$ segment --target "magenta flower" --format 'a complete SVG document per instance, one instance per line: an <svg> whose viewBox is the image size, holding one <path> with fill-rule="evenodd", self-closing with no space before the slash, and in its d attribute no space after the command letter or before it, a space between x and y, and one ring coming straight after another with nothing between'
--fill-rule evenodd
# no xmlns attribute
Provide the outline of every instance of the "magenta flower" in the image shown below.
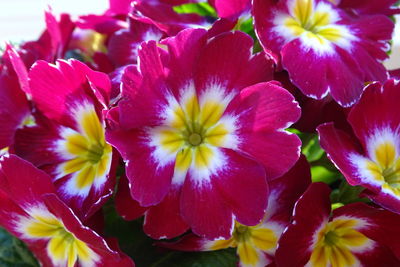
<svg viewBox="0 0 400 267"><path fill-rule="evenodd" d="M348 120L352 127L355 135L350 135L334 128L333 124L327 124L319 126L318 129L320 136L321 145L327 153L330 158L340 170L351 185L360 185L368 189L365 193L371 200L384 207L395 212L400 213L400 138L399 133L400 119L397 106L397 102L400 98L400 87L397 80L388 80L383 86L379 83L375 83L368 86L359 102L354 106L348 116Z"/></svg>
<svg viewBox="0 0 400 267"><path fill-rule="evenodd" d="M270 183L270 193L268 203L268 208L261 223L255 226L246 226L236 222L232 236L228 239L212 240L198 237L193 234L188 234L178 241L173 243L158 243L159 246L186 251L209 251L223 249L231 247L235 247L239 258L239 265L249 267L262 267L274 263L275 253L280 236L290 221L293 208L295 203L307 188L311 181L310 169L305 157L301 157L294 167L284 175Z"/></svg>
<svg viewBox="0 0 400 267"><path fill-rule="evenodd" d="M261 221L267 205L268 189L266 178L272 179L285 173L298 159L300 142L296 136L283 130L299 118L300 112L297 104L292 96L275 82L258 83L269 79L272 74L272 64L261 54L251 55L252 39L242 32L227 33L208 39L207 31L200 29L187 29L161 43L162 49L153 41L145 42L139 52L139 70L130 68L125 74L130 77L123 85L122 100L119 107L119 127L107 133L107 140L119 150L126 163L127 176L130 182L131 196L143 206L164 205L162 213L173 209L168 218L152 217L163 221L174 234L184 232L187 228L177 229L171 223L181 217L197 234L208 238L229 237L233 229L233 218L245 225L256 225ZM157 238L170 235L171 234L165 233Z"/></svg>
<svg viewBox="0 0 400 267"><path fill-rule="evenodd" d="M36 125L19 129L16 134L15 153L51 174L60 196L80 216L87 216L103 203L112 192L114 181L109 175L112 161L112 147L106 143L104 133L104 123L102 117L102 109L107 107L110 90L110 84L107 75L90 70L86 65L75 60L68 61L58 60L55 66L43 61L38 61L31 69L29 73L29 83L33 102L38 110L35 114Z"/></svg>
<svg viewBox="0 0 400 267"><path fill-rule="evenodd" d="M57 196L50 177L45 173L37 169L31 164L13 155L3 157L0 161L0 183L1 187L0 194L0 225L26 243L43 266L66 266L70 267L77 266L133 266L133 262L129 258L110 249L105 240L92 230L81 223L76 216Z"/></svg>
<svg viewBox="0 0 400 267"><path fill-rule="evenodd" d="M295 206L293 220L282 234L276 254L277 266L289 267L312 266L366 266L370 267L379 266L397 266L400 262L400 252L397 240L400 234L397 226L400 221L400 216L391 212L369 206L363 203L357 203L349 204L331 211L331 205L329 197L330 189L325 183L313 183L298 201Z"/></svg>
<svg viewBox="0 0 400 267"><path fill-rule="evenodd" d="M275 60L282 63L283 68L287 70L292 81L305 95L317 99L321 99L329 93L339 104L346 107L352 105L360 98L364 83L370 81L384 81L387 77L386 71L381 61L387 58L388 42L391 38L394 25L390 19L383 15L350 15L329 1L321 0L284 0L279 2L271 0L255 0L253 8L255 23L255 29L263 46L266 51L272 51L275 55Z"/></svg>

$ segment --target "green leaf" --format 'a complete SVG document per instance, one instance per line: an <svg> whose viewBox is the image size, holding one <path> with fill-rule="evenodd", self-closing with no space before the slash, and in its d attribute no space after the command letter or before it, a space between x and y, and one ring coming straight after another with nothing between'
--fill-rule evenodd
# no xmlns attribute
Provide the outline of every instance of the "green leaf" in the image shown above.
<svg viewBox="0 0 400 267"><path fill-rule="evenodd" d="M364 190L364 188L360 186L352 186L348 184L346 180L342 180L342 181L339 186L339 188L334 190L331 195L331 199L332 203L337 203L348 204L356 202L368 202L370 201L366 198L361 198L359 197L360 193Z"/></svg>
<svg viewBox="0 0 400 267"><path fill-rule="evenodd" d="M36 260L32 254L27 248L24 243L13 236L6 231L2 228L0 228L0 266L5 267L35 267L39 266Z"/></svg>
<svg viewBox="0 0 400 267"><path fill-rule="evenodd" d="M212 6L205 2L201 2L199 3L191 3L183 4L178 6L174 6L173 8L175 12L183 14L193 13L197 14L201 16L206 16L217 17L216 11L215 10Z"/></svg>
<svg viewBox="0 0 400 267"><path fill-rule="evenodd" d="M333 183L334 182L339 178L339 174L330 170L323 166L314 166L312 167L311 168L311 173L312 181L315 182L323 182L329 184Z"/></svg>
<svg viewBox="0 0 400 267"><path fill-rule="evenodd" d="M301 136L303 144L302 148L302 152L306 157L309 162L313 162L319 160L324 154L324 150L320 147L318 137L318 135L314 134L304 134Z"/></svg>

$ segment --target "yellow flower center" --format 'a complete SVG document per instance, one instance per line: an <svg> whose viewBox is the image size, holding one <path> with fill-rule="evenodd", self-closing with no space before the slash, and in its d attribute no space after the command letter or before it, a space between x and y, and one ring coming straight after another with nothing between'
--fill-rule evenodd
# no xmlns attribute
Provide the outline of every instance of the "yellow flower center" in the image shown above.
<svg viewBox="0 0 400 267"><path fill-rule="evenodd" d="M266 265L266 258L262 255L265 253L273 254L275 251L277 246L277 242L283 230L282 228L274 224L261 224L254 226L248 226L235 222L235 225L232 237L228 240L224 240L210 241L209 248L211 250L223 249L230 247L237 247L237 253L240 259L241 264L248 266L257 266Z"/></svg>
<svg viewBox="0 0 400 267"><path fill-rule="evenodd" d="M189 143L193 146L197 146L198 145L202 142L202 138L200 134L196 133L192 133L192 135L191 133L188 139Z"/></svg>
<svg viewBox="0 0 400 267"><path fill-rule="evenodd" d="M98 260L99 256L95 252L90 249L86 243L76 238L74 234L68 231L60 220L47 211L42 210L35 214L31 214L32 218L23 218L20 223L20 231L29 238L34 239L48 239L47 250L48 255L55 265L62 263L64 265L66 262L68 267L73 267L78 261L87 264L84 266L94 266L94 262Z"/></svg>
<svg viewBox="0 0 400 267"><path fill-rule="evenodd" d="M317 234L316 242L313 249L310 260L311 266L321 267L330 266L334 267L345 266L353 266L358 261L352 252L353 249L357 251L369 248L372 241L356 229L360 226L360 221L356 219L338 218L326 224Z"/></svg>
<svg viewBox="0 0 400 267"><path fill-rule="evenodd" d="M191 166L200 170L211 169L212 165L218 163L219 153L216 149L218 147L231 147L235 145L235 140L231 139L234 128L232 120L227 119L223 114L230 99L214 88L213 93L207 92L198 98L193 88L184 93L179 103L172 96L168 106L165 112L165 118L164 125L151 128L149 132L152 146L156 148L155 156L161 163L165 160L175 160L175 175L180 174L183 176Z"/></svg>
<svg viewBox="0 0 400 267"><path fill-rule="evenodd" d="M96 181L96 179L104 180L109 170L112 154L112 147L105 142L104 128L99 119L94 109L95 108L83 107L77 113L79 127L79 131L75 131L70 129L65 130L62 134L64 138L59 149L61 154L68 158L64 163L59 166L59 178L69 174L73 174L73 187L82 193L83 191L86 195L89 189Z"/></svg>
<svg viewBox="0 0 400 267"><path fill-rule="evenodd" d="M375 147L374 156L372 160L368 160L367 164L367 168L373 175L376 180L384 182L384 187L391 187L396 193L400 194L399 190L400 188L400 158L396 154L396 148L394 144L389 141L385 141Z"/></svg>
<svg viewBox="0 0 400 267"><path fill-rule="evenodd" d="M288 3L289 14L277 16L275 23L279 28L275 29L281 33L285 33L286 37L290 40L298 37L302 37L303 43L312 47L325 51L331 42L344 46L348 46L352 37L344 26L336 24L336 22L339 18L337 13L328 3L320 2L316 4L313 0L295 0ZM282 29L279 25L283 25Z"/></svg>

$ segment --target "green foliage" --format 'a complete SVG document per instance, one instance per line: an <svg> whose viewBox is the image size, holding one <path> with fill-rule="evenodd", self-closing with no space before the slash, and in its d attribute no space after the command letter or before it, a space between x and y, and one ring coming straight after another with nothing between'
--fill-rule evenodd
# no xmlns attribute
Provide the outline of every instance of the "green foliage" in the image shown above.
<svg viewBox="0 0 400 267"><path fill-rule="evenodd" d="M188 3L173 7L174 11L182 14L193 13L197 14L201 16L206 16L217 17L217 15L215 9L207 3L205 2L202 2L198 3Z"/></svg>
<svg viewBox="0 0 400 267"><path fill-rule="evenodd" d="M369 200L365 198L360 198L360 194L364 189L363 187L359 186L352 186L348 184L346 180L342 180L342 181L337 189L333 190L332 194L331 195L331 199L332 203L337 203L348 204L356 202L369 202Z"/></svg>
<svg viewBox="0 0 400 267"><path fill-rule="evenodd" d="M27 248L24 243L8 233L7 231L0 227L0 266L5 267L34 267L39 266L37 262L31 253Z"/></svg>
<svg viewBox="0 0 400 267"><path fill-rule="evenodd" d="M301 133L299 135L302 140L302 153L306 156L307 160L311 163L321 159L325 152L324 151L320 146L319 144L318 135L314 134L307 134Z"/></svg>
<svg viewBox="0 0 400 267"><path fill-rule="evenodd" d="M337 172L332 171L327 168L323 166L312 166L311 169L312 181L315 182L324 182L328 184L331 184L337 180L339 176Z"/></svg>

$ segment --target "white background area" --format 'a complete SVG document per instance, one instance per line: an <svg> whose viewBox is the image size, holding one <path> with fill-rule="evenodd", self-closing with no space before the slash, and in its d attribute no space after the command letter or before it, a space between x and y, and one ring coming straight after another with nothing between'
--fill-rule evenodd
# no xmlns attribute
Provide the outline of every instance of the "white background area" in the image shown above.
<svg viewBox="0 0 400 267"><path fill-rule="evenodd" d="M55 14L65 13L69 13L74 17L90 13L97 14L103 13L108 8L108 0L0 0L0 42L11 41L18 42L22 40L32 40L37 38L43 30L45 26L44 19L44 10L50 5Z"/></svg>
<svg viewBox="0 0 400 267"><path fill-rule="evenodd" d="M19 42L25 40L33 40L37 38L44 28L44 10L50 5L52 8L54 13L57 14L64 12L69 13L74 17L90 13L97 14L101 14L108 6L108 0L0 0L0 47L6 41ZM394 35L394 45L390 59L384 63L388 69L393 69L400 68L400 16L397 17L398 21Z"/></svg>

